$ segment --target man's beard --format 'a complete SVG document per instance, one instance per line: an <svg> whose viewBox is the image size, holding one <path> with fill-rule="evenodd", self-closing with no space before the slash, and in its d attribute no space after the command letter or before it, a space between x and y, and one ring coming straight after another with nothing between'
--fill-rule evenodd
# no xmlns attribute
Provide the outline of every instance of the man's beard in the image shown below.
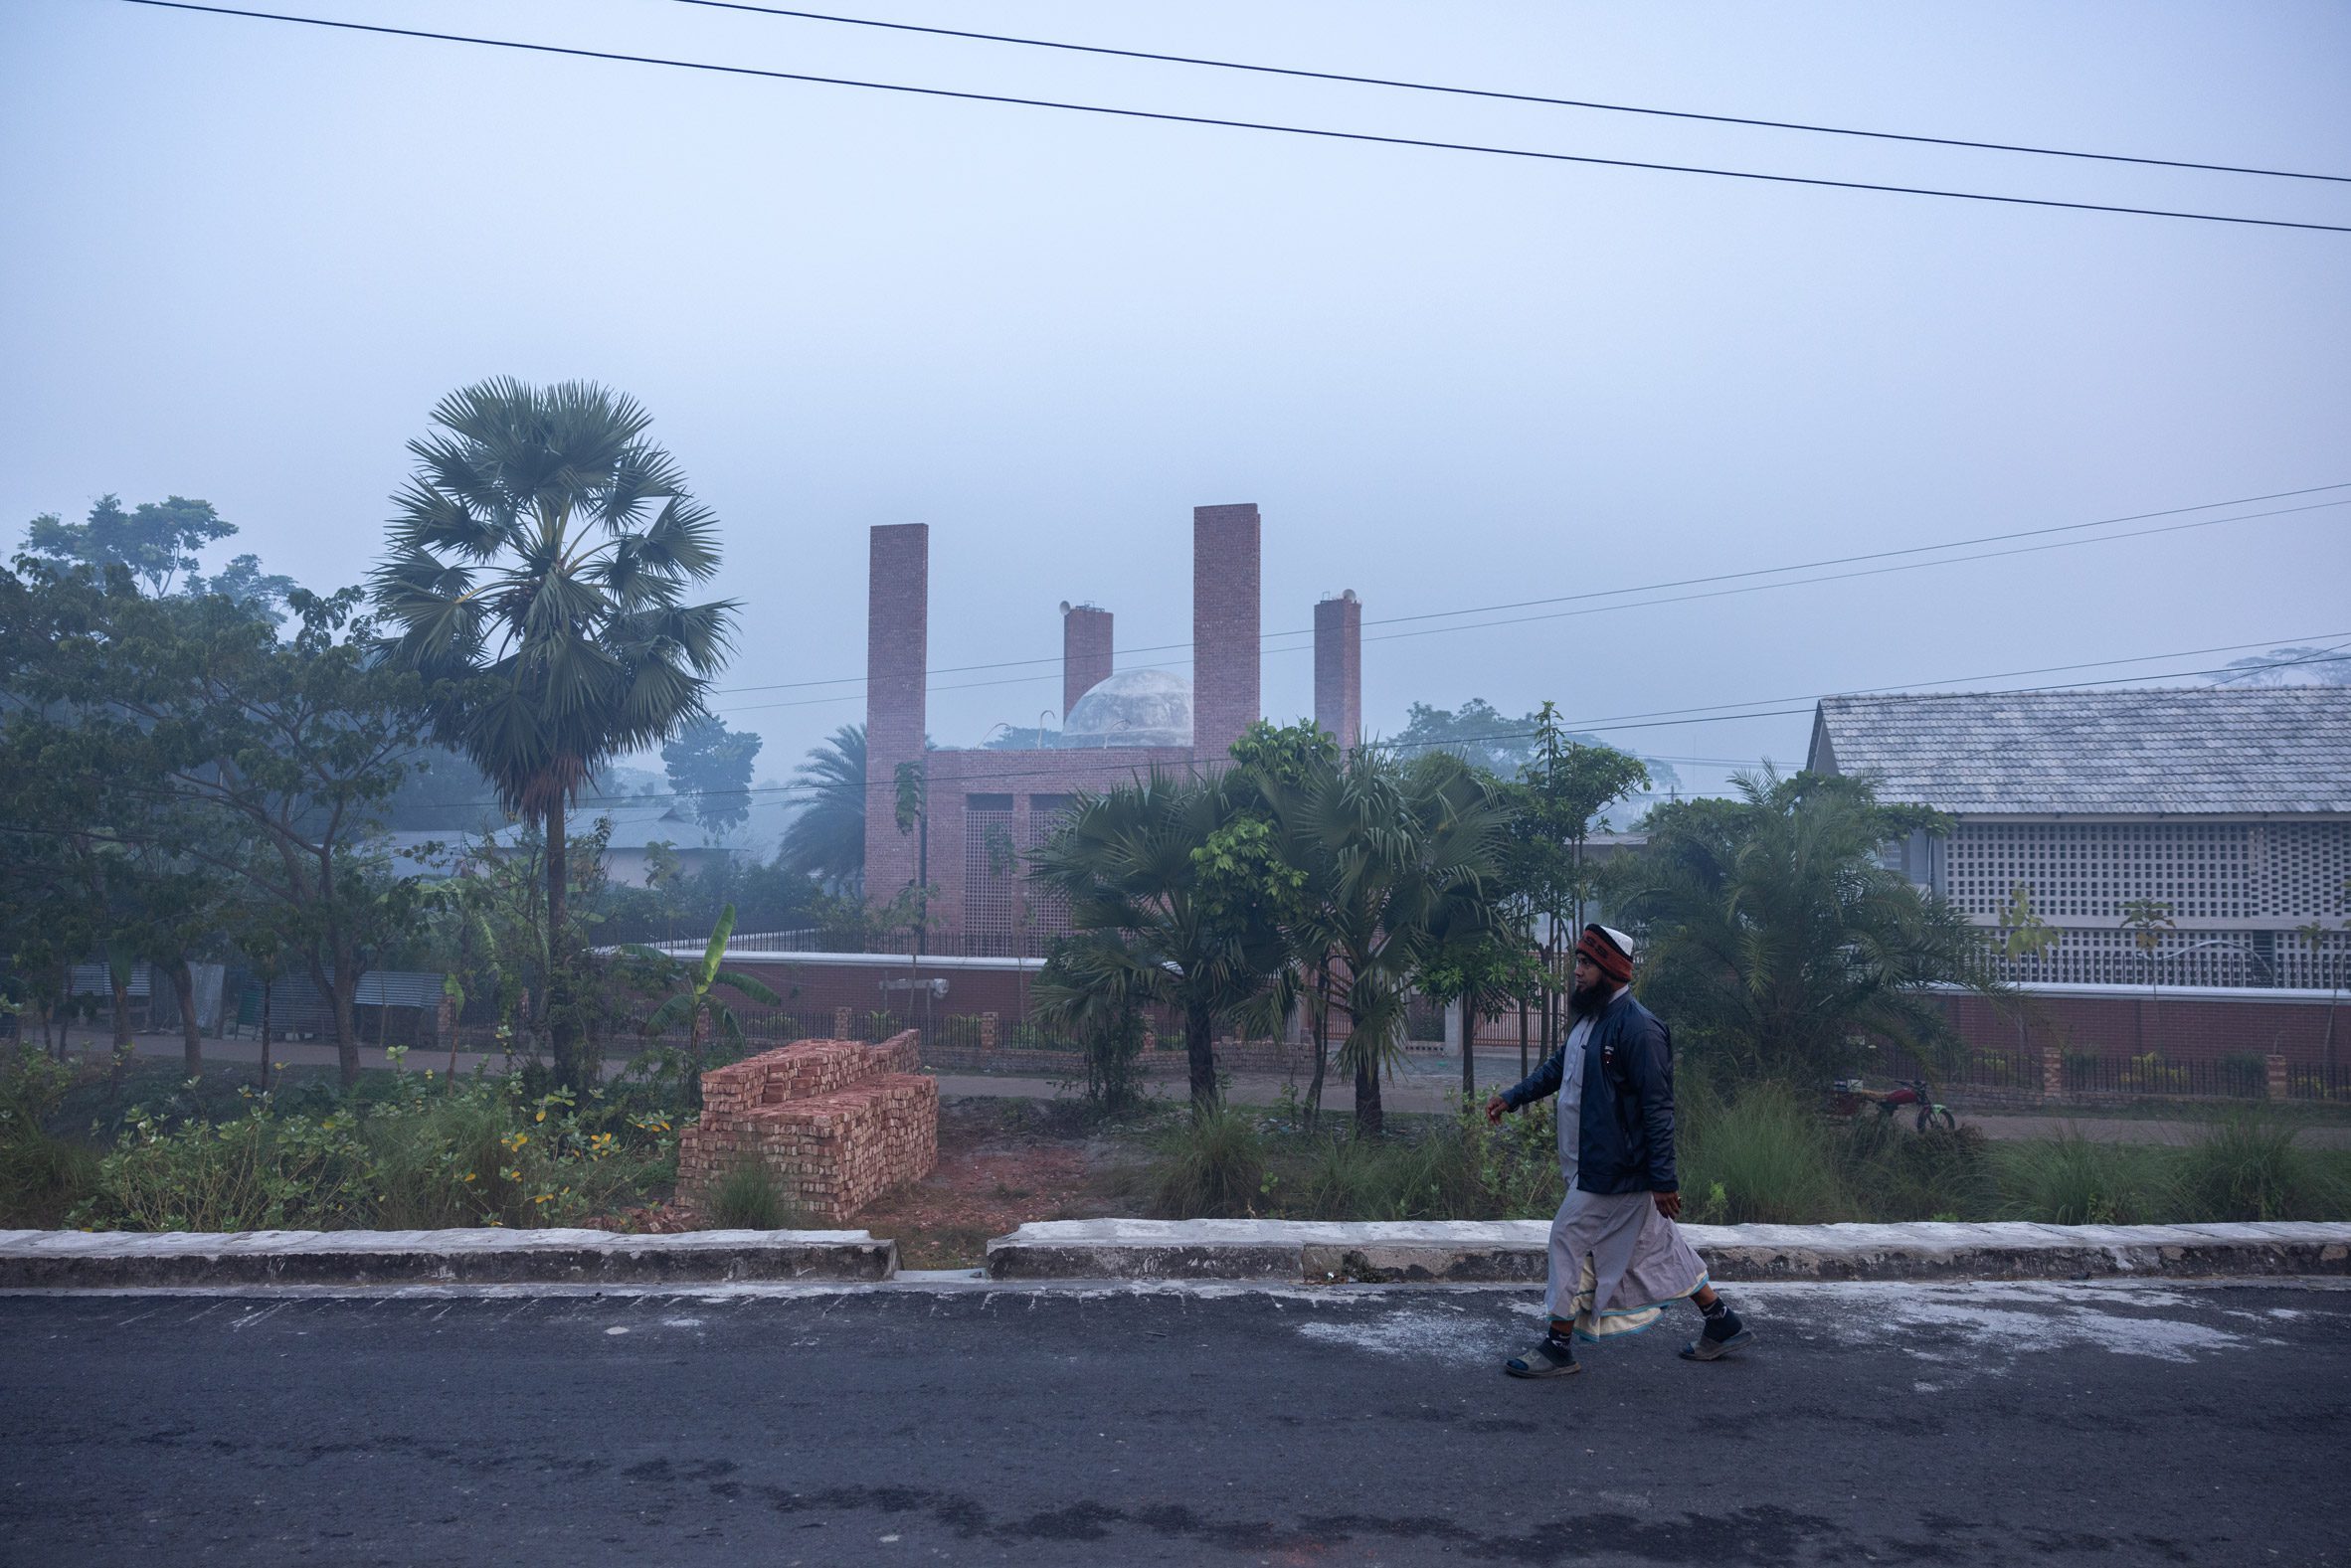
<svg viewBox="0 0 2351 1568"><path fill-rule="evenodd" d="M1567 999L1570 1019L1580 1019L1595 1015L1603 1009L1613 994L1616 985L1604 975L1587 985L1571 986Z"/></svg>

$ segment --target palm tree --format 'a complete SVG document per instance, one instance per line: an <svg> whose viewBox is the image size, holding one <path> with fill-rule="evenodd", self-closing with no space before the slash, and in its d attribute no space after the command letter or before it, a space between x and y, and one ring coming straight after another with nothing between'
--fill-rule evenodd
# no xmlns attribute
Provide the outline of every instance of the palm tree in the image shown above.
<svg viewBox="0 0 2351 1568"><path fill-rule="evenodd" d="M813 877L838 893L853 896L861 888L864 856L866 770L866 738L863 724L844 724L823 744L812 749L793 777L797 787L808 791L808 804L786 829L778 861L785 869Z"/></svg>
<svg viewBox="0 0 2351 1568"><path fill-rule="evenodd" d="M1160 1004L1181 1017L1194 1114L1215 1105L1218 1097L1213 1046L1214 1027L1235 1017L1271 985L1286 961L1279 931L1244 882L1203 865L1221 831L1237 824L1254 797L1250 787L1230 773L1195 782L1154 772L1145 780L1081 797L1051 837L1030 854L1032 878L1065 899L1074 935L1057 946L1031 990L1040 1022L1073 1030L1125 1009Z"/></svg>
<svg viewBox="0 0 2351 1568"><path fill-rule="evenodd" d="M426 677L436 737L472 760L510 811L543 822L547 852L548 1017L559 1079L578 1086L593 1066L576 1058L577 1021L570 1016L566 926L566 814L583 785L611 759L662 742L702 709L709 681L730 650L734 601L684 604L686 589L719 570L715 516L693 500L671 454L643 436L651 418L633 400L591 383L540 388L502 378L452 393L431 414L438 432L409 445L418 467L397 498L389 556L373 572L373 597L398 634L385 645L389 659Z"/></svg>
<svg viewBox="0 0 2351 1568"><path fill-rule="evenodd" d="M622 951L652 966L656 984L676 987L646 1020L641 1030L649 1040L684 1022L688 1032L687 1056L691 1085L688 1098L699 1105L705 1022L713 1037L739 1043L745 1036L738 1017L713 987L725 986L765 1006L781 1005L782 999L774 990L750 975L720 967L737 917L734 904L726 904L700 961L689 964L648 946L629 945Z"/></svg>
<svg viewBox="0 0 2351 1568"><path fill-rule="evenodd" d="M1404 764L1366 750L1293 780L1258 780L1278 825L1281 863L1303 875L1297 896L1287 903L1289 947L1304 974L1313 977L1317 1015L1334 1007L1346 1013L1350 1030L1337 1064L1354 1079L1357 1135L1375 1138L1383 1132L1381 1076L1397 1062L1414 980L1444 947L1474 940L1503 927L1496 876L1498 842L1504 823L1487 784L1456 756L1433 752Z"/></svg>
<svg viewBox="0 0 2351 1568"><path fill-rule="evenodd" d="M1645 852L1611 866L1612 909L1647 937L1639 993L1682 1037L1745 1074L1802 1081L1832 1078L1875 1038L1926 1057L1952 1049L1957 1041L1933 986L1959 984L1996 996L1985 937L1951 906L1877 863L1878 846L1946 820L1920 808L1881 805L1867 780L1800 774L1784 780L1768 770L1735 778L1742 799L1691 799L1655 809Z"/></svg>

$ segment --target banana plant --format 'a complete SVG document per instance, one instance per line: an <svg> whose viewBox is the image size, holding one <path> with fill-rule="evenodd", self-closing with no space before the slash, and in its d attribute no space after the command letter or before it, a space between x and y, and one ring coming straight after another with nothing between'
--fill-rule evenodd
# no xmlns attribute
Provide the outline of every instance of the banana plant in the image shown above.
<svg viewBox="0 0 2351 1568"><path fill-rule="evenodd" d="M653 966L654 988L676 987L645 1021L641 1032L651 1040L682 1022L686 1025L691 1098L698 1105L706 1024L712 1037L739 1043L745 1036L740 1021L716 988L724 986L761 1005L780 1006L783 997L753 976L720 967L737 917L731 902L722 911L702 958L691 964L653 948L631 944L623 951Z"/></svg>

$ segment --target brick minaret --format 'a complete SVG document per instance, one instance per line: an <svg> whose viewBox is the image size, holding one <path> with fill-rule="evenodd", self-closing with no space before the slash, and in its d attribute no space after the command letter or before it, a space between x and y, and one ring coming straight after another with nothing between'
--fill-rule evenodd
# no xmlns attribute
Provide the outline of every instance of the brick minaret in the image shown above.
<svg viewBox="0 0 2351 1568"><path fill-rule="evenodd" d="M1315 718L1320 727L1334 736L1344 752L1360 744L1361 671L1360 660L1361 604L1352 589L1316 604L1314 625L1314 650Z"/></svg>
<svg viewBox="0 0 2351 1568"><path fill-rule="evenodd" d="M897 764L922 760L927 729L925 674L927 663L928 526L924 524L875 526L870 530L867 692L866 699L866 896L877 903L893 897L914 880L916 864L915 835L899 833L895 820L895 783Z"/></svg>
<svg viewBox="0 0 2351 1568"><path fill-rule="evenodd" d="M1067 725L1069 712L1086 692L1113 672L1113 612L1088 605L1062 607L1064 618L1064 693L1061 714L1063 725Z"/></svg>
<svg viewBox="0 0 2351 1568"><path fill-rule="evenodd" d="M1205 762L1225 761L1230 746L1260 715L1260 520L1255 503L1194 507L1193 721L1195 755Z"/></svg>

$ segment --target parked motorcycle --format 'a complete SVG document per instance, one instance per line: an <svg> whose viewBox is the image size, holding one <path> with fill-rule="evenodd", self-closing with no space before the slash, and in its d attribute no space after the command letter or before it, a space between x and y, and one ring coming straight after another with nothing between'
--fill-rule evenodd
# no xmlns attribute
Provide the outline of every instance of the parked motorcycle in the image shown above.
<svg viewBox="0 0 2351 1568"><path fill-rule="evenodd" d="M1835 1115L1857 1116L1867 1107L1874 1106L1882 1117L1889 1119L1910 1113L1916 1130L1922 1132L1934 1127L1955 1131L1957 1124L1955 1115L1946 1107L1933 1099L1930 1085L1924 1080L1912 1080L1887 1091L1870 1090L1862 1079L1838 1080L1831 1085L1830 1108Z"/></svg>

